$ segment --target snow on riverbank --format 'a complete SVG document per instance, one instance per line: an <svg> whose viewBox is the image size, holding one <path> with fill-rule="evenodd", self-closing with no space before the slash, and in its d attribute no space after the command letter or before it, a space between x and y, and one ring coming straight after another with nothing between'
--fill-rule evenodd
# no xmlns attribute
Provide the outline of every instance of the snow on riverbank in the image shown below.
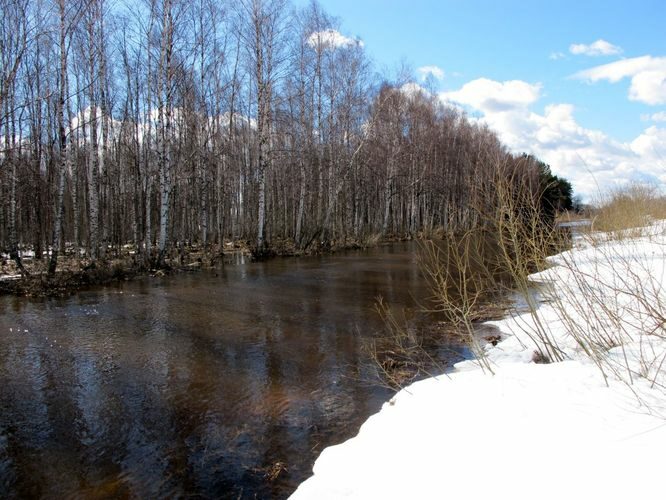
<svg viewBox="0 0 666 500"><path fill-rule="evenodd" d="M470 361L459 364L453 373L417 382L396 395L379 413L367 419L356 438L324 450L313 467L314 476L301 484L292 499L385 498L595 498L661 498L664 494L662 454L666 446L666 396L661 375L666 369L666 326L664 322L666 298L666 225L654 225L639 238L614 241L577 242L575 249L552 258L553 267L533 277L551 283L554 295L533 314L527 313L494 323L508 337L495 347L485 347L494 373L489 374ZM543 349L544 338L566 361L548 364L534 364L534 350Z"/></svg>

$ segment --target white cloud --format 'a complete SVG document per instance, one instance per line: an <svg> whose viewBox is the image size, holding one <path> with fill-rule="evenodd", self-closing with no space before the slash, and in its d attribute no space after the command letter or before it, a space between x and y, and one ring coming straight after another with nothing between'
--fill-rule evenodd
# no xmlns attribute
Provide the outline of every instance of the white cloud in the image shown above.
<svg viewBox="0 0 666 500"><path fill-rule="evenodd" d="M320 46L324 48L332 48L358 46L363 48L364 44L362 40L354 38L346 37L336 30L332 29L327 29L322 31L312 33L308 38L307 43L312 47L316 47Z"/></svg>
<svg viewBox="0 0 666 500"><path fill-rule="evenodd" d="M647 114L643 115L641 115L641 120L644 121L662 122L666 122L666 112L658 112L651 115Z"/></svg>
<svg viewBox="0 0 666 500"><path fill-rule="evenodd" d="M595 56L616 55L622 52L621 48L602 39L600 39L590 44L574 44L570 45L569 50L572 54L577 55Z"/></svg>
<svg viewBox="0 0 666 500"><path fill-rule="evenodd" d="M441 93L440 97L446 101L452 101L467 105L484 112L493 113L519 108L525 108L540 98L541 83L533 84L518 80L499 82L484 78L480 78L467 83L458 91Z"/></svg>
<svg viewBox="0 0 666 500"><path fill-rule="evenodd" d="M431 95L429 91L417 83L413 82L409 82L404 84L400 87L400 91L404 93L407 97L414 97L418 95L423 94L427 96Z"/></svg>
<svg viewBox="0 0 666 500"><path fill-rule="evenodd" d="M601 131L584 128L575 119L575 107L569 104L553 104L546 106L543 113L534 112L530 107L539 99L541 86L520 81L500 82L483 79L483 85L479 85L477 80L465 84L460 90L441 94L442 99L459 102L483 114L478 120L485 123L497 132L503 142L515 153L525 152L533 154L549 164L557 175L562 175L573 183L575 191L588 199L593 198L600 192L610 187L619 186L635 180L641 181L650 180L666 188L666 129L653 126L628 143L615 140ZM504 102L514 104L505 106L487 105L505 96ZM518 89L522 89L522 101L515 97ZM483 88L489 93L485 97L482 93Z"/></svg>
<svg viewBox="0 0 666 500"><path fill-rule="evenodd" d="M431 65L427 65L429 66L424 66L417 68L417 72L421 77L422 80L426 80L426 79L430 74L436 79L442 81L445 75L443 70L437 66Z"/></svg>
<svg viewBox="0 0 666 500"><path fill-rule="evenodd" d="M566 55L564 53L560 52L554 52L549 55L549 59L554 60L558 60L565 59L566 57Z"/></svg>
<svg viewBox="0 0 666 500"><path fill-rule="evenodd" d="M656 58L648 55L634 58L624 59L610 63L593 67L589 69L576 73L574 76L578 78L593 82L601 80L607 80L614 84L624 78L631 77L641 72L662 69L666 67L666 58Z"/></svg>
<svg viewBox="0 0 666 500"><path fill-rule="evenodd" d="M652 105L666 104L666 57L654 57L650 55L626 59L588 69L575 74L574 77L590 82L605 80L615 84L625 78L630 78L631 82L628 95L630 100L637 101Z"/></svg>
<svg viewBox="0 0 666 500"><path fill-rule="evenodd" d="M643 102L650 105L666 104L666 68L662 70L647 71L641 72L633 76L629 92L629 99L631 100Z"/></svg>
<svg viewBox="0 0 666 500"><path fill-rule="evenodd" d="M631 143L632 150L641 155L655 159L660 157L662 161L666 160L664 156L666 153L666 129L655 126L652 126L647 129Z"/></svg>

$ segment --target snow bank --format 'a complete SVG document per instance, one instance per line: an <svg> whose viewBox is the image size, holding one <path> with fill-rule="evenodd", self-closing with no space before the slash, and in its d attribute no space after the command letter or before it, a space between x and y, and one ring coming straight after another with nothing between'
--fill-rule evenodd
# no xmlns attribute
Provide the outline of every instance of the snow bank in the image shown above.
<svg viewBox="0 0 666 500"><path fill-rule="evenodd" d="M640 300L641 294L660 309L664 303L666 248L664 225L654 227L640 239L594 245L580 241L573 250L552 258L554 266L534 278L550 282L554 295L536 311L493 323L508 337L495 347L487 346L485 351L493 366L493 375L481 370L476 362L462 362L453 373L415 383L397 394L380 412L367 420L356 437L340 445L325 448L313 467L314 476L300 485L292 499L389 498L441 498L459 496L466 498L661 498L663 494L662 450L666 449L666 396L658 377L666 351L664 324L655 325L656 313ZM567 360L549 365L531 362L539 347L538 323ZM618 344L591 358L579 336L584 331L594 339L602 326ZM587 293L600 300L580 300ZM583 306L595 306L599 307L586 313Z"/></svg>

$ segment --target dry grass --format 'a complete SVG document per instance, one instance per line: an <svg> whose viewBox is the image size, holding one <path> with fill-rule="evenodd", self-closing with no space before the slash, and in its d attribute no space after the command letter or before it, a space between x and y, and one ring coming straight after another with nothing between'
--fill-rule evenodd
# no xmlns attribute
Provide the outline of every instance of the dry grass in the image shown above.
<svg viewBox="0 0 666 500"><path fill-rule="evenodd" d="M425 370L429 360L425 359L425 350L422 346L422 338L409 328L408 323L405 318L400 318L389 305L379 296L375 304L375 309L382 319L386 327L386 334L379 338L374 339L365 346L367 353L377 368L380 381L387 387L394 389L399 389L411 382L421 373Z"/></svg>
<svg viewBox="0 0 666 500"><path fill-rule="evenodd" d="M593 230L599 232L606 233L608 239L615 240L637 237L641 235L641 229L647 225L654 219L666 219L666 197L660 194L656 187L648 184L631 184L630 186L614 190L604 195L598 197L594 204L597 208L594 215Z"/></svg>
<svg viewBox="0 0 666 500"><path fill-rule="evenodd" d="M445 228L440 225L435 226L425 227L417 233L417 238L420 240L441 240L445 239L447 232Z"/></svg>
<svg viewBox="0 0 666 500"><path fill-rule="evenodd" d="M382 233L371 233L361 238L359 243L362 248L369 248L377 246L381 242L382 238Z"/></svg>
<svg viewBox="0 0 666 500"><path fill-rule="evenodd" d="M595 363L606 379L611 378L622 381L631 386L639 379L647 379L653 386L666 392L666 346L666 284L658 263L666 260L666 246L657 238L663 231L662 223L653 226L654 221L666 219L666 200L653 185L634 184L625 188L612 191L597 200L592 231L581 234L584 240L581 248L559 255L557 273L564 276L545 298L552 306L559 321L566 329L568 338L575 342L577 355L582 354ZM593 252L581 261L575 254L581 251ZM645 245L649 245L650 258L644 260ZM540 341L548 340L539 333L534 339ZM535 304L535 320L540 318ZM589 265L589 258L594 259L594 266Z"/></svg>

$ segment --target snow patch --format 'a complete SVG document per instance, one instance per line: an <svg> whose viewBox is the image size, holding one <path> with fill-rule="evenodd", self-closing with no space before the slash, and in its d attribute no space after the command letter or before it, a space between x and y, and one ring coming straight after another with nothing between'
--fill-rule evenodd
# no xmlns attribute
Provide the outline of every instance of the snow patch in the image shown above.
<svg viewBox="0 0 666 500"><path fill-rule="evenodd" d="M491 324L499 328L506 340L485 349L495 374L482 371L474 360L458 363L455 372L418 382L404 389L365 422L355 438L324 450L313 467L314 476L302 483L291 498L295 499L438 498L460 496L464 498L657 498L663 490L661 454L666 445L666 398L661 361L666 357L666 337L636 297L636 292L655 293L653 304L664 304L666 283L666 226L659 222L644 232L643 236L632 240L595 242L578 240L574 249L551 258L552 267L532 277L550 283L555 297L540 306L536 314L520 314ZM606 376L582 349L571 329L571 320L577 321L579 332L606 327L619 344L602 353ZM567 360L557 363L536 365L533 353L540 348L534 339L537 317ZM584 290L607 301L600 310L577 310L571 305ZM620 321L604 323L617 313ZM649 358L656 361L644 366Z"/></svg>

